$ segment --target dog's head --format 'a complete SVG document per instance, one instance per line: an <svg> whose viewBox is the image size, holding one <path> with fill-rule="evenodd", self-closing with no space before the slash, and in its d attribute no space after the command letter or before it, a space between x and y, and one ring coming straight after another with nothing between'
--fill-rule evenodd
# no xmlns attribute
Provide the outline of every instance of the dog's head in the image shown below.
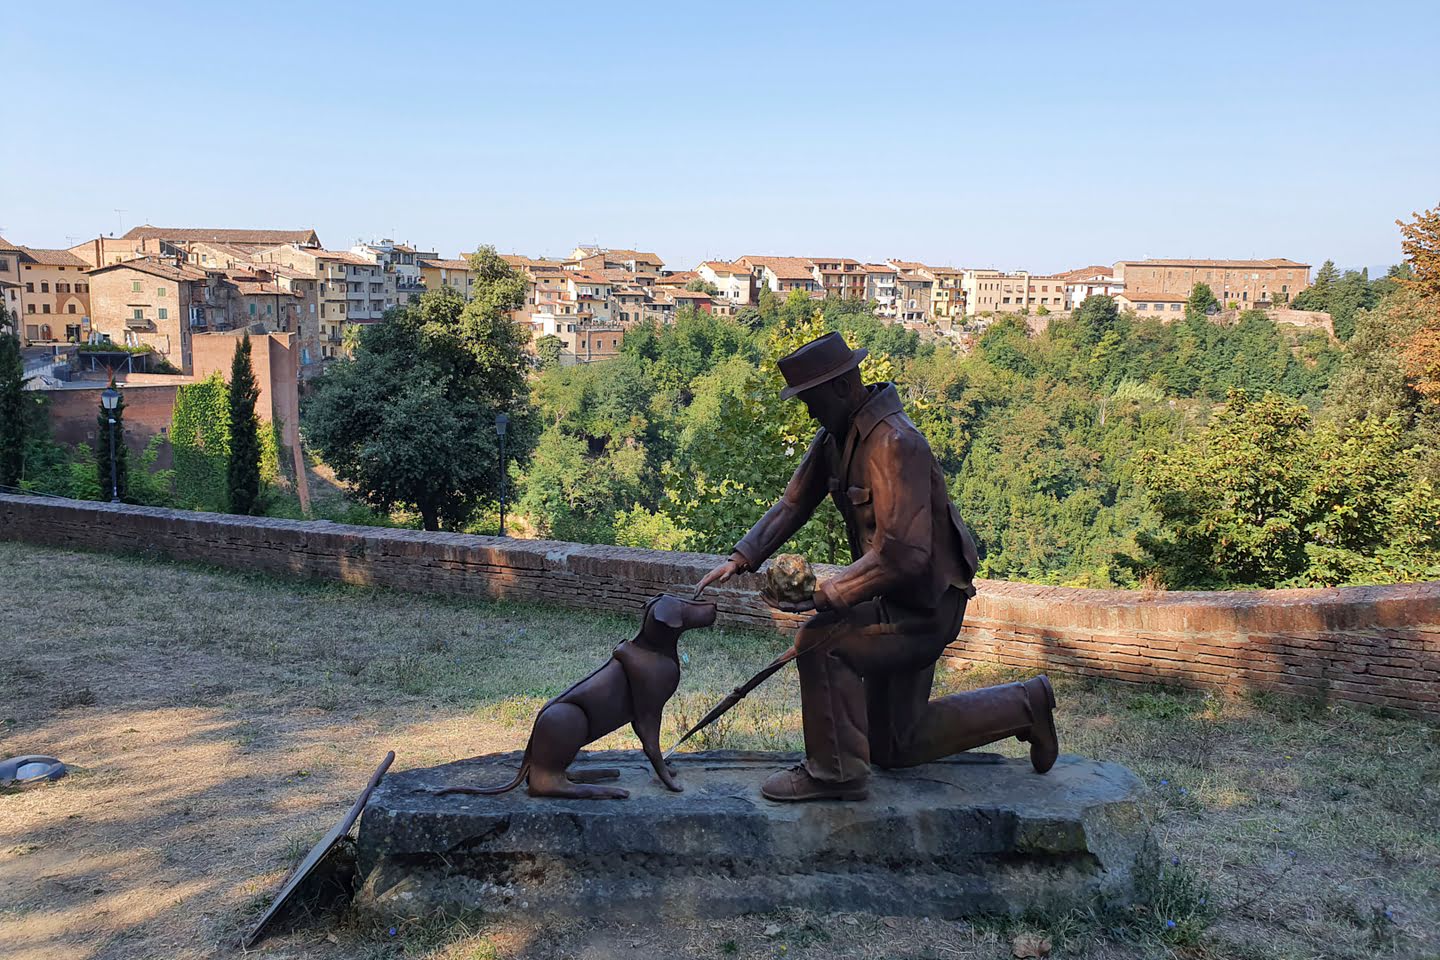
<svg viewBox="0 0 1440 960"><path fill-rule="evenodd" d="M645 622L647 626L653 623L669 628L677 634L686 630L707 627L713 624L716 618L717 608L715 603L690 599L667 594L662 594L648 600L645 605Z"/></svg>

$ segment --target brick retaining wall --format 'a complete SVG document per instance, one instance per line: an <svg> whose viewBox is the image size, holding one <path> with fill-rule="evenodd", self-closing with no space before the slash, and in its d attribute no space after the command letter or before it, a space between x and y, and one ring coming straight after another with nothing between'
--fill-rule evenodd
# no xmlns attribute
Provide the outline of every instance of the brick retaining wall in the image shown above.
<svg viewBox="0 0 1440 960"><path fill-rule="evenodd" d="M982 580L950 655L954 661L988 662L1136 681L1262 690L1440 716L1440 583L1312 590L1203 592L1143 592L1088 590ZM709 555L254 518L76 501L0 495L0 538L60 547L143 553L227 567L427 592L510 598L629 613L656 592L686 590L719 560ZM714 592L724 623L791 632L804 618L772 612L756 598L757 579L749 574Z"/></svg>

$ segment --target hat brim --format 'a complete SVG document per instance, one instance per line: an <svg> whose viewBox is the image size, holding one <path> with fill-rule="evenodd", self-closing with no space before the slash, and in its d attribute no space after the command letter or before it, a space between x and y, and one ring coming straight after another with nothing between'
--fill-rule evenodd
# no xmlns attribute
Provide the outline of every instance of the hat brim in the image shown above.
<svg viewBox="0 0 1440 960"><path fill-rule="evenodd" d="M849 359L844 363L826 372L803 383L787 387L782 390L780 396L782 400L788 400L805 391L840 376L849 371L858 368L861 362L868 354L868 350L862 347L853 350Z"/></svg>

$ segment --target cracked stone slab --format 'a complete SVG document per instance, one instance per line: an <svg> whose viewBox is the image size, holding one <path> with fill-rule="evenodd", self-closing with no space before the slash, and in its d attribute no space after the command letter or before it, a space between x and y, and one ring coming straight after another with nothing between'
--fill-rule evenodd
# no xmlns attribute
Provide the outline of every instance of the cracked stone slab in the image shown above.
<svg viewBox="0 0 1440 960"><path fill-rule="evenodd" d="M721 917L793 906L814 910L953 917L1132 898L1135 870L1153 851L1140 803L1143 787L1133 773L1118 765L1063 755L1048 775L1036 775L1027 762L968 755L901 771L874 771L867 801L779 804L761 798L758 786L772 771L798 761L798 755L727 751L680 754L673 759L685 793L665 791L638 750L583 753L577 766L618 767L630 800L588 801L530 798L522 788L501 796L436 795L441 787L507 783L521 762L517 752L391 774L369 799L359 826L360 908L389 916L422 916L440 909L449 913L525 911L572 915Z"/></svg>

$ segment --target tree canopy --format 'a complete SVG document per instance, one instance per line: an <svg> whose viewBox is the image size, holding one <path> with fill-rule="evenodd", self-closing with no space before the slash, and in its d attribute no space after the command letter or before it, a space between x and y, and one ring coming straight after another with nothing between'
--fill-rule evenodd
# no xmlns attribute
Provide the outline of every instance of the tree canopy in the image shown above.
<svg viewBox="0 0 1440 960"><path fill-rule="evenodd" d="M513 322L512 312L523 304L525 280L487 246L472 256L473 298L467 302L458 292L442 287L388 312L383 321L363 328L351 357L336 362L318 382L301 415L307 439L366 503L385 512L399 507L419 512L426 530L460 526L499 492L500 473L494 415L506 411L510 417L509 447L523 457L533 434L523 352L530 333Z"/></svg>

